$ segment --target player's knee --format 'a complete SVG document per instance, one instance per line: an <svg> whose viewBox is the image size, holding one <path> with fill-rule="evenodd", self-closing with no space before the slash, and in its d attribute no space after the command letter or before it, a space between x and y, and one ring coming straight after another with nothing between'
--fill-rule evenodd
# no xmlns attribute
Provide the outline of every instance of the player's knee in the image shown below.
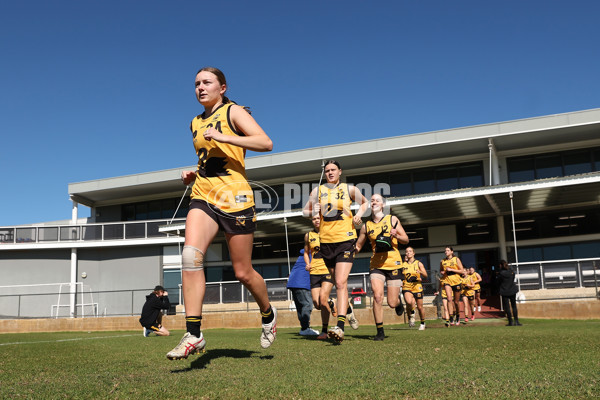
<svg viewBox="0 0 600 400"><path fill-rule="evenodd" d="M382 304L383 300L383 294L374 294L374 301L378 304Z"/></svg>
<svg viewBox="0 0 600 400"><path fill-rule="evenodd" d="M187 245L183 247L182 254L182 271L200 271L204 269L204 253L200 250L192 246Z"/></svg>
<svg viewBox="0 0 600 400"><path fill-rule="evenodd" d="M245 268L243 269L239 269L235 271L235 276L238 281L245 285L251 283L255 271L251 268Z"/></svg>

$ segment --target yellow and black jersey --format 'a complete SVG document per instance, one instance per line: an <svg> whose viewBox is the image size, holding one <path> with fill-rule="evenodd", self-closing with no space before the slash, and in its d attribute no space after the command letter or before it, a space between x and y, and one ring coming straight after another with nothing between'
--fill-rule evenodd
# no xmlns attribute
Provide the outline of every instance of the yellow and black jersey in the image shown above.
<svg viewBox="0 0 600 400"><path fill-rule="evenodd" d="M318 190L318 196L321 209L320 238L320 243L336 243L343 242L354 239L357 237L352 218L353 216L350 207L352 202L347 184L341 183L330 189L327 185L321 185Z"/></svg>
<svg viewBox="0 0 600 400"><path fill-rule="evenodd" d="M319 275L328 274L329 271L320 253L320 247L319 234L313 230L308 233L308 242L310 249L311 258L311 262L310 275Z"/></svg>
<svg viewBox="0 0 600 400"><path fill-rule="evenodd" d="M370 269L376 269L393 270L401 268L402 263L402 259L398 249L398 242L396 238L391 236L392 223L391 222L391 215L385 215L377 224L371 220L367 221L365 227L367 236L371 244L373 252L370 262ZM391 241L391 248L389 251L381 252L377 252L377 242L378 238L386 238Z"/></svg>
<svg viewBox="0 0 600 400"><path fill-rule="evenodd" d="M462 291L462 295L468 297L474 296L475 292L473 288L470 288L466 286L467 284L472 285L472 279L470 275L468 275L461 279Z"/></svg>
<svg viewBox="0 0 600 400"><path fill-rule="evenodd" d="M453 272L448 272L446 276L442 281L443 284L447 284L453 286L461 284L462 278L460 274ZM458 257L453 257L449 259L446 258L441 261L441 272L445 271L448 268L455 269L459 269L458 264Z"/></svg>
<svg viewBox="0 0 600 400"><path fill-rule="evenodd" d="M404 277L405 277L402 289L404 291L418 292L422 291L422 280L419 265L419 260L415 260L411 263L403 262L401 266L403 273Z"/></svg>
<svg viewBox="0 0 600 400"><path fill-rule="evenodd" d="M194 147L199 159L196 179L192 191L191 198L202 200L217 207L221 210L229 213L244 210L254 206L253 192L247 180L245 168L245 149L238 146L219 142L215 140L206 140L202 134L211 127L226 135L243 135L243 133L236 131L231 124L230 114L233 103L228 103L220 106L210 116L199 115L193 119L190 126L193 136Z"/></svg>
<svg viewBox="0 0 600 400"><path fill-rule="evenodd" d="M468 275L472 280L472 282L474 282L478 280L477 273L473 273L473 274ZM474 290L480 290L480 286L479 282L477 283L476 283L473 289Z"/></svg>

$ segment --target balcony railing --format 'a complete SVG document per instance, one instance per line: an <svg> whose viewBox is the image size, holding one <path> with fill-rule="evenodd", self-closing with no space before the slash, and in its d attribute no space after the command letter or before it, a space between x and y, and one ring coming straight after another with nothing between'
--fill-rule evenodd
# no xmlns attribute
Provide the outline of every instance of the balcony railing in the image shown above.
<svg viewBox="0 0 600 400"><path fill-rule="evenodd" d="M125 240L135 239L158 238L164 238L170 235L158 231L159 227L170 223L169 219L137 221L68 225L38 226L24 226L0 227L0 244L6 244L29 243L46 243L92 241ZM177 219L172 223L180 223L185 221L185 219Z"/></svg>

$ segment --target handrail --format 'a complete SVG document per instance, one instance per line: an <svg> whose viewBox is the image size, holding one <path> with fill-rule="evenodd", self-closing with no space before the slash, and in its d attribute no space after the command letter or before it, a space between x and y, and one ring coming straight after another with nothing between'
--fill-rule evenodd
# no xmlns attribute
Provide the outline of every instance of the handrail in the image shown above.
<svg viewBox="0 0 600 400"><path fill-rule="evenodd" d="M171 219L160 219L128 221L97 223L46 225L32 225L4 226L0 227L0 244L24 244L95 241L144 239L150 237L165 238L169 236L159 231L159 226L168 223ZM177 218L176 222L185 221L185 218Z"/></svg>

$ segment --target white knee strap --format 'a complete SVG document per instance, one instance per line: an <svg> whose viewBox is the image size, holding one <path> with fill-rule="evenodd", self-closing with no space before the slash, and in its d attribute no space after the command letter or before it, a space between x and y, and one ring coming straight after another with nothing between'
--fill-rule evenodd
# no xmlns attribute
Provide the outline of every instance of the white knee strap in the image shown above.
<svg viewBox="0 0 600 400"><path fill-rule="evenodd" d="M203 263L204 261L204 253L200 250L192 246L187 245L183 247L182 254L182 271L199 271L204 269Z"/></svg>

